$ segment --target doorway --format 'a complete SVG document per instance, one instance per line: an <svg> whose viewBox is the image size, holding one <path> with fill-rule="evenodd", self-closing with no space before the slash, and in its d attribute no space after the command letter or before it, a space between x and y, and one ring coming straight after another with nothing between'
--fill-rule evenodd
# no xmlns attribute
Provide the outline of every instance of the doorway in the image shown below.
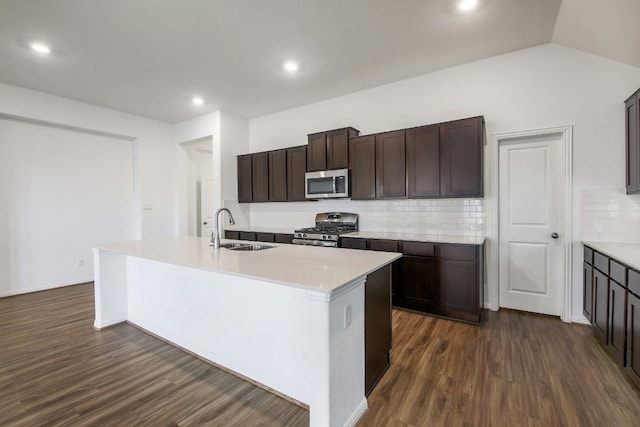
<svg viewBox="0 0 640 427"><path fill-rule="evenodd" d="M499 215L499 303L501 307L559 316L565 321L570 321L571 237L571 127L498 135Z"/></svg>

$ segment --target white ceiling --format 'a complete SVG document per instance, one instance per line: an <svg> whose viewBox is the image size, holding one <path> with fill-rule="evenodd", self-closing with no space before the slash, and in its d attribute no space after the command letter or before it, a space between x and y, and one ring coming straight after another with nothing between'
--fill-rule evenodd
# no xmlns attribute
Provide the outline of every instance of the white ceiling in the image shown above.
<svg viewBox="0 0 640 427"><path fill-rule="evenodd" d="M251 118L488 57L549 42L560 43L640 67L640 27L635 22L640 14L640 0L479 0L480 5L474 13L462 14L455 9L456 0L54 0L0 0L0 81L166 121L177 122L218 109ZM49 43L54 51L45 58L27 48L35 40ZM290 57L301 62L301 70L293 77L282 70L281 63ZM198 93L206 100L202 107L193 106L189 99Z"/></svg>

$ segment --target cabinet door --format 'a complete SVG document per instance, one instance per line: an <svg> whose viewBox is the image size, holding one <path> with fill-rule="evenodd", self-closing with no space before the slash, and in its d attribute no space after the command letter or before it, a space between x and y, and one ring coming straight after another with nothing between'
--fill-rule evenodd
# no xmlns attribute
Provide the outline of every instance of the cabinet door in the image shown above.
<svg viewBox="0 0 640 427"><path fill-rule="evenodd" d="M626 137L625 141L626 145L626 190L627 194L637 193L640 189L640 133L639 129L640 123L640 109L638 103L638 94L636 94L625 101L625 121Z"/></svg>
<svg viewBox="0 0 640 427"><path fill-rule="evenodd" d="M608 277L598 270L594 268L593 273L593 292L594 298L593 303L592 322L594 335L601 341L604 346L607 342L608 320L608 311L609 288Z"/></svg>
<svg viewBox="0 0 640 427"><path fill-rule="evenodd" d="M369 249L375 251L399 252L399 241L389 240L373 239L369 241Z"/></svg>
<svg viewBox="0 0 640 427"><path fill-rule="evenodd" d="M269 200L269 190L268 155L265 151L264 153L259 153L253 154L252 179L253 202L265 202Z"/></svg>
<svg viewBox="0 0 640 427"><path fill-rule="evenodd" d="M483 133L482 118L476 117L442 124L440 128L440 197L483 197L483 179L482 175L483 167Z"/></svg>
<svg viewBox="0 0 640 427"><path fill-rule="evenodd" d="M430 311L435 306L436 294L435 267L435 259L427 257L407 256L403 256L402 261L402 285L400 288L396 303L401 307L424 311Z"/></svg>
<svg viewBox="0 0 640 427"><path fill-rule="evenodd" d="M269 173L269 178L268 182L269 186L269 201L287 201L287 155L286 150L276 150L268 153L269 167L268 169Z"/></svg>
<svg viewBox="0 0 640 427"><path fill-rule="evenodd" d="M418 128L410 129L406 131L406 156L407 178L407 194L409 198L430 197L438 197L440 194L440 174L439 129L439 125L431 125Z"/></svg>
<svg viewBox="0 0 640 427"><path fill-rule="evenodd" d="M627 290L613 280L610 280L608 310L608 338L607 347L614 359L622 366L624 367L626 334L626 319L627 297Z"/></svg>
<svg viewBox="0 0 640 427"><path fill-rule="evenodd" d="M348 129L341 129L327 133L327 169L339 169L348 168L349 164Z"/></svg>
<svg viewBox="0 0 640 427"><path fill-rule="evenodd" d="M439 300L438 308L446 314L450 312L465 312L476 315L480 312L478 297L478 267L476 262L445 259L439 259L438 263L439 271ZM450 314L454 317L456 316L452 313Z"/></svg>
<svg viewBox="0 0 640 427"><path fill-rule="evenodd" d="M583 264L583 313L590 323L592 320L593 296L593 267L585 261Z"/></svg>
<svg viewBox="0 0 640 427"><path fill-rule="evenodd" d="M239 240L240 238L240 232L231 230L226 230L225 233L225 237L226 239Z"/></svg>
<svg viewBox="0 0 640 427"><path fill-rule="evenodd" d="M252 187L252 155L248 155L241 155L237 157L237 168L238 190L238 202L253 202Z"/></svg>
<svg viewBox="0 0 640 427"><path fill-rule="evenodd" d="M376 149L376 194L378 198L385 198L406 197L406 164L405 131L397 131L375 135Z"/></svg>
<svg viewBox="0 0 640 427"><path fill-rule="evenodd" d="M627 348L625 370L636 386L640 388L640 298L638 298L632 294L628 294L627 315Z"/></svg>
<svg viewBox="0 0 640 427"><path fill-rule="evenodd" d="M257 234L254 232L247 232L241 231L239 236L240 238L240 240L255 241L257 240Z"/></svg>
<svg viewBox="0 0 640 427"><path fill-rule="evenodd" d="M344 248L353 249L357 249L366 250L368 241L365 239L355 238L341 237L339 241L340 247Z"/></svg>
<svg viewBox="0 0 640 427"><path fill-rule="evenodd" d="M287 149L287 201L305 201L305 184L306 160L306 146L301 146Z"/></svg>
<svg viewBox="0 0 640 427"><path fill-rule="evenodd" d="M327 156L326 133L324 132L308 135L307 158L307 171L321 171L327 169L327 161L326 154Z"/></svg>
<svg viewBox="0 0 640 427"><path fill-rule="evenodd" d="M351 191L351 199L372 199L376 198L376 159L375 140L374 136L365 136L350 139L349 144L349 148L350 152L349 156L351 175L350 179Z"/></svg>

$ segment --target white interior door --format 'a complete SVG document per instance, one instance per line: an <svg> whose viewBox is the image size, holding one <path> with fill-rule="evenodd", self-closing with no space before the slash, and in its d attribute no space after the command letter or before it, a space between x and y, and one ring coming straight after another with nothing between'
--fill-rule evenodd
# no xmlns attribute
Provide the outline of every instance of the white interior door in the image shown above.
<svg viewBox="0 0 640 427"><path fill-rule="evenodd" d="M499 149L499 212L500 256L499 263L500 307L510 308L553 315L562 315L564 262L562 241L566 237L562 235L563 215L564 166L562 137L559 133L540 136L520 138L501 143Z"/></svg>
<svg viewBox="0 0 640 427"><path fill-rule="evenodd" d="M211 237L214 227L214 222L213 217L214 213L213 208L213 180L203 178L200 187L201 227L201 237Z"/></svg>

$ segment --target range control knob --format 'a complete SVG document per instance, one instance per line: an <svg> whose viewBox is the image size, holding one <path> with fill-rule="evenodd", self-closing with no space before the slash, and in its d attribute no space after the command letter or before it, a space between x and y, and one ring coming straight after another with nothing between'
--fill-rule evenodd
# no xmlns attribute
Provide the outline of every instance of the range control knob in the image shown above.
<svg viewBox="0 0 640 427"><path fill-rule="evenodd" d="M325 241L327 239L327 235L323 235L322 237Z"/></svg>
<svg viewBox="0 0 640 427"><path fill-rule="evenodd" d="M302 236L302 238L306 238L307 237L306 233L303 233Z"/></svg>

